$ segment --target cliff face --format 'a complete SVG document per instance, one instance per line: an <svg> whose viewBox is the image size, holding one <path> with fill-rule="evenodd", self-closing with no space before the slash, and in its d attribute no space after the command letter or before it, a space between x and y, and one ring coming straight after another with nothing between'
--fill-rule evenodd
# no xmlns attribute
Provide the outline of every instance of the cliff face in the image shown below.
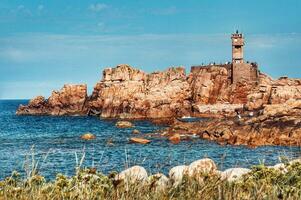
<svg viewBox="0 0 301 200"><path fill-rule="evenodd" d="M66 85L59 91L54 91L48 99L39 96L30 101L26 106L21 105L17 111L17 114L47 115L79 115L96 114L108 118L157 118L183 116L195 114L214 113L225 114L234 113L236 109L242 109L244 106L250 110L259 109L268 104L277 104L286 102L289 99L296 99L301 98L301 80L284 78L278 80L274 80L263 74L259 75L258 85L253 85L242 81L232 85L229 79L230 70L226 67L212 66L194 69L187 77L183 67L173 67L166 70L166 71L147 74L140 70L135 69L128 65L119 65L116 67L103 70L103 78L95 85L94 90L91 96L87 97L87 89L86 85Z"/></svg>
<svg viewBox="0 0 301 200"><path fill-rule="evenodd" d="M190 83L192 92L193 101L197 104L209 104L224 103L229 101L229 87L228 72L226 68L222 67L217 67L213 66L211 67L201 68L197 70L190 74L188 79Z"/></svg>
<svg viewBox="0 0 301 200"><path fill-rule="evenodd" d="M190 105L189 100L191 97L190 87L187 81L184 68L170 68L163 72L158 72L147 74L139 70L134 69L127 65L120 65L113 69L105 69L103 75L103 79L97 83L95 87L89 103L92 112L97 113L101 113L102 117L138 118L153 118L178 116L190 113Z"/></svg>

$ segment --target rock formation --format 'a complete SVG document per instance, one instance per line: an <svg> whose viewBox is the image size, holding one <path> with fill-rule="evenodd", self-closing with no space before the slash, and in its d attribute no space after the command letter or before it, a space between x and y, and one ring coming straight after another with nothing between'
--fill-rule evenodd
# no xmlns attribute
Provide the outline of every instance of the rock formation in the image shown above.
<svg viewBox="0 0 301 200"><path fill-rule="evenodd" d="M53 91L50 97L47 99L41 96L39 96L31 100L27 106L22 105L21 104L16 113L19 115L83 115L87 114L87 109L86 105L87 97L87 88L86 84L78 85L73 85L67 84L59 91Z"/></svg>
<svg viewBox="0 0 301 200"><path fill-rule="evenodd" d="M92 111L97 113L100 112L102 117L135 118L150 118L171 117L184 114L189 113L191 109L189 99L191 95L189 85L186 80L185 69L180 67L176 68L170 68L163 72L158 72L147 74L139 70L134 69L127 65L120 65L113 69L110 68L105 70L104 69L103 78L95 87L89 104Z"/></svg>
<svg viewBox="0 0 301 200"><path fill-rule="evenodd" d="M156 72L148 74L142 71L125 64L121 64L114 68L108 68L103 71L103 77L95 86L92 95L88 97L86 85L66 85L59 91L54 91L51 96L47 99L41 96L34 98L25 106L21 105L17 111L18 115L88 115L99 115L105 118L127 118L131 119L148 118L167 118L196 115L194 116L201 116L205 114L214 115L234 115L236 110L258 110L263 109L265 105L284 103L289 99L297 99L301 98L301 80L297 79L282 78L275 80L259 72L258 83L256 85L245 82L239 82L232 84L230 78L231 71L228 65L197 67L192 67L191 72L186 76L184 67L172 67L162 72Z"/></svg>
<svg viewBox="0 0 301 200"><path fill-rule="evenodd" d="M112 118L130 118L134 119L143 118L159 118L189 115L191 111L191 93L190 86L187 80L184 67L170 68L163 72L156 72L147 74L128 65L119 65L115 68L109 68L104 70L102 80L97 83L91 96L87 99L86 92L86 86L80 85L74 86L66 84L60 92L53 92L51 96L46 100L42 97L33 98L27 106L22 106L18 109L17 114L32 114L59 115L82 114L100 114L101 117Z"/></svg>
<svg viewBox="0 0 301 200"><path fill-rule="evenodd" d="M243 116L241 119L237 118L228 118L215 119L190 123L188 123L177 121L167 129L168 134L164 133L163 135L169 137L180 133L183 135L187 134L189 135L193 134L201 136L200 138L216 141L220 144L243 145L254 147L264 145L272 145L301 146L301 121L300 117L301 113L301 100L296 100L292 99L283 104L278 104L266 105L264 109L255 117Z"/></svg>

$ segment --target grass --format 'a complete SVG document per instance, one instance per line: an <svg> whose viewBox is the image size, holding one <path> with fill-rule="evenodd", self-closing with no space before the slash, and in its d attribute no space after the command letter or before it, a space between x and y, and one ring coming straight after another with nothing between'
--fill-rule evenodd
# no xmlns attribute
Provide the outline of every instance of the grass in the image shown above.
<svg viewBox="0 0 301 200"><path fill-rule="evenodd" d="M41 200L59 200L64 199L93 200L95 199L116 200L122 199L129 200L135 199L140 200L151 200L155 199L162 200L172 199L207 200L211 199L224 200L233 199L258 200L301 199L301 162L290 162L284 158L280 159L285 163L286 172L267 167L263 164L253 166L251 172L234 182L230 182L221 179L220 175L204 174L192 177L185 176L180 184L174 185L171 180L165 187L158 187L157 179L153 177L143 182L126 182L115 179L117 172L113 172L107 175L105 175L94 168L82 168L85 157L85 153L79 158L75 153L76 162L75 171L75 175L69 177L63 174L57 174L55 180L47 180L39 173L43 163L35 159L34 154L34 147L31 148L32 156L28 156L24 165L25 172L25 177L15 171L8 177L0 181L0 200L5 199L28 200L28 199Z"/></svg>
<svg viewBox="0 0 301 200"><path fill-rule="evenodd" d="M199 181L198 177L189 177L185 176L181 184L174 187L170 184L163 188L156 187L155 179L142 183L138 182L130 184L122 181L116 181L114 178L117 173L112 173L108 175L104 175L93 168L89 169L78 169L74 176L68 177L62 174L57 174L55 180L49 181L37 173L31 173L29 177L21 179L21 175L17 172L13 172L11 176L6 178L0 182L0 199L39 199L43 200L52 199L81 199L85 200L90 199L135 199L139 200L150 199L205 199L252 199L256 200L261 199L301 199L301 163L287 164L287 172L285 173L262 165L254 166L251 172L235 182L228 182L222 179L217 175L210 175L202 174L203 181Z"/></svg>

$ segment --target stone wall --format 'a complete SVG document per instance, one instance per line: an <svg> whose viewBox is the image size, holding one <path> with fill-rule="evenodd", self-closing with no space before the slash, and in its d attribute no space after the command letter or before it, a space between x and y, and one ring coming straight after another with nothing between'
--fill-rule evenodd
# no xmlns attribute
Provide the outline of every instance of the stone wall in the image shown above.
<svg viewBox="0 0 301 200"><path fill-rule="evenodd" d="M232 66L232 83L235 84L238 82L248 82L252 84L256 84L258 80L258 72L257 65L252 63L233 63Z"/></svg>

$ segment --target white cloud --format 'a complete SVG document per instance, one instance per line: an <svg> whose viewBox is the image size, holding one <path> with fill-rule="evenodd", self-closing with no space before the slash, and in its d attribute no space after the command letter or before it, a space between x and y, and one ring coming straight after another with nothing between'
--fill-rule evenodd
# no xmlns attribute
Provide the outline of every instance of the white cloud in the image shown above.
<svg viewBox="0 0 301 200"><path fill-rule="evenodd" d="M251 48L258 49L270 49L282 46L289 44L293 44L300 43L301 41L301 35L296 33L284 33L282 34L275 34L271 35L261 34L257 34L248 36L245 36L246 40L246 44Z"/></svg>
<svg viewBox="0 0 301 200"><path fill-rule="evenodd" d="M91 4L88 9L93 12L98 12L102 11L107 8L108 8L108 5L106 4L101 3L97 3L95 4Z"/></svg>

